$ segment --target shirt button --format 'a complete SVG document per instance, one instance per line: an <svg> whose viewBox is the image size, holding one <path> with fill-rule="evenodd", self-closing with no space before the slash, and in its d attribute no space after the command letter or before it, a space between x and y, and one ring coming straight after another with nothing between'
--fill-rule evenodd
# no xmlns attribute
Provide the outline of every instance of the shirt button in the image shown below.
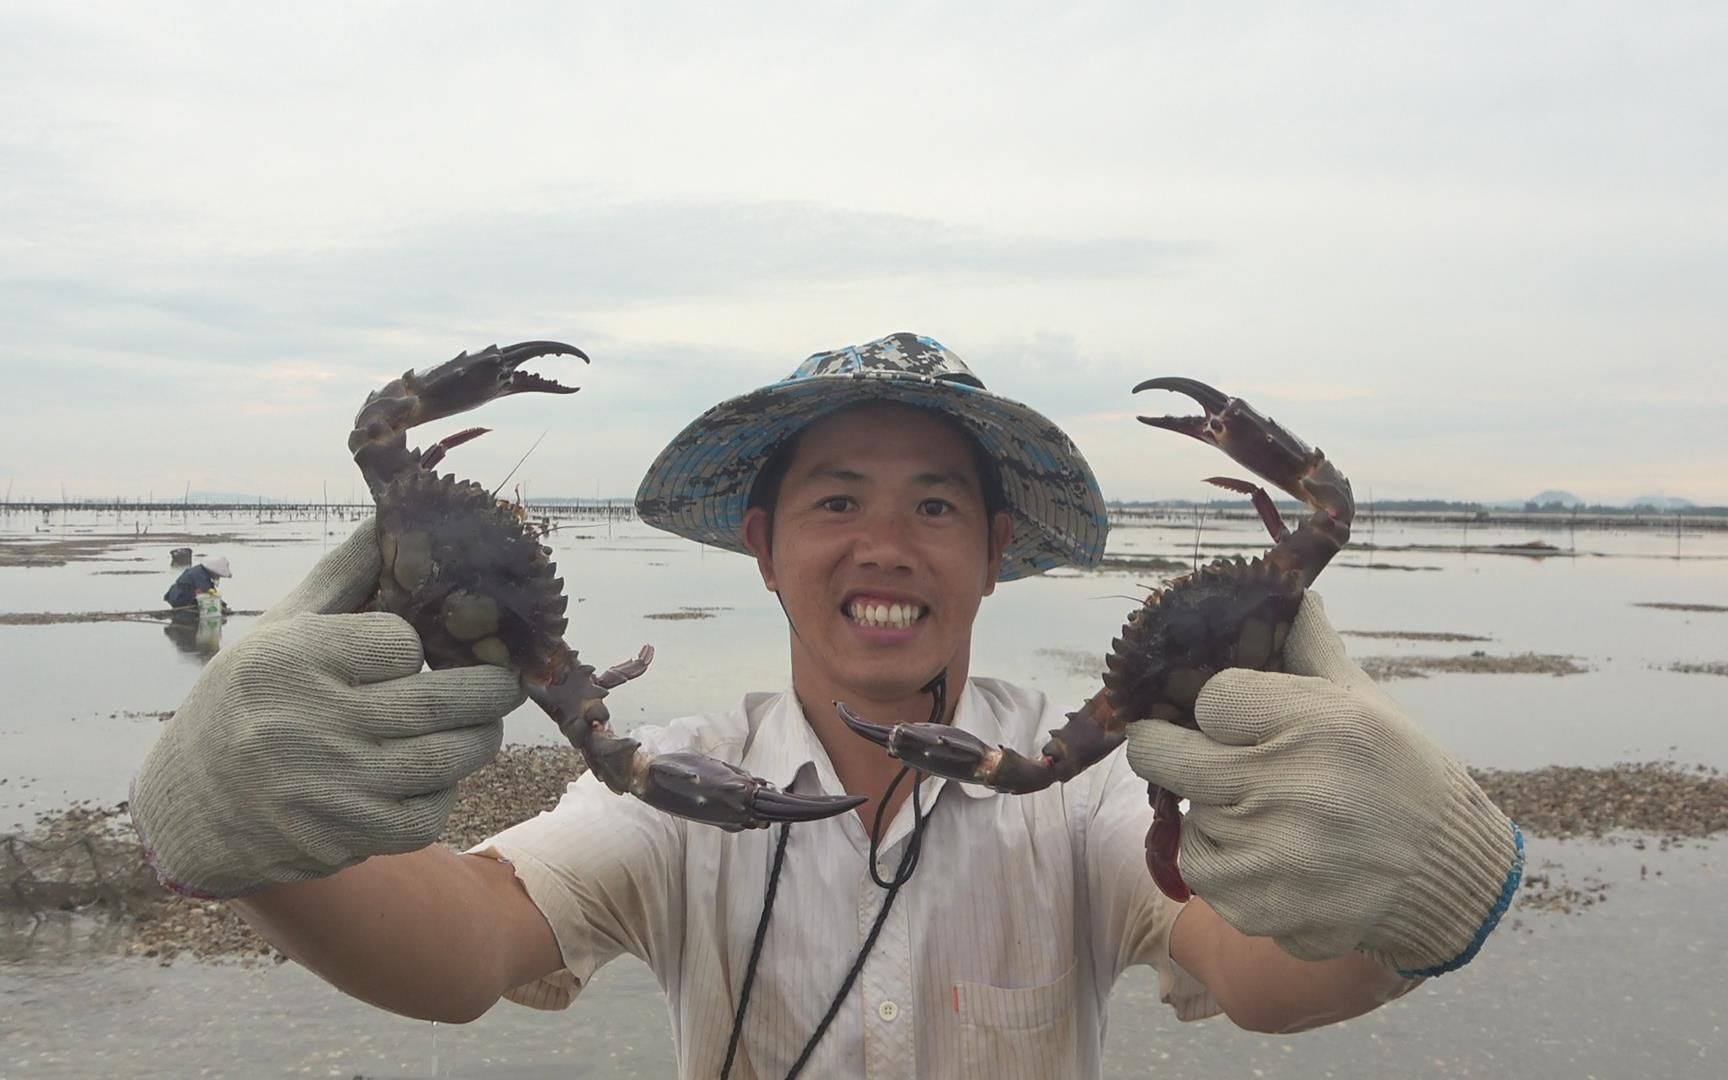
<svg viewBox="0 0 1728 1080"><path fill-rule="evenodd" d="M886 1000L881 1002L878 1008L878 1015L884 1021L891 1022L895 1020L899 1013L899 1009L896 1003L891 1000Z"/></svg>

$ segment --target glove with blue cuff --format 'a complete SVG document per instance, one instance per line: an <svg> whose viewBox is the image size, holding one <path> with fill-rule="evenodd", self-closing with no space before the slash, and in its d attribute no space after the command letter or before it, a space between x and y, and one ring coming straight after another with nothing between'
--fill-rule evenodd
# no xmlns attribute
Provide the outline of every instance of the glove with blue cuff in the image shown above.
<svg viewBox="0 0 1728 1080"><path fill-rule="evenodd" d="M1244 935L1270 937L1297 959L1322 960L1361 950L1410 978L1452 971L1472 958L1513 897L1523 868L1522 840L1515 824L1488 799L1459 762L1439 748L1347 655L1316 594L1308 593L1285 645L1283 674L1230 668L1210 678L1196 701L1197 732L1155 720L1129 724L1127 757L1137 774L1190 800L1182 831L1180 870L1188 885Z"/></svg>

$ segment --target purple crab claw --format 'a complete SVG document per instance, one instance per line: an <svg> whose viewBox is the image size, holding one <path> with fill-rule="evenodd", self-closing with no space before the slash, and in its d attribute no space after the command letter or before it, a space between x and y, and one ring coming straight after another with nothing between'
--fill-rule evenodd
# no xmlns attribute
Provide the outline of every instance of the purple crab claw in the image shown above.
<svg viewBox="0 0 1728 1080"><path fill-rule="evenodd" d="M1206 412L1200 417L1137 417L1142 423L1186 435L1220 449L1259 476L1316 509L1324 509L1347 521L1353 509L1348 482L1326 460L1324 455L1240 398L1231 397L1200 381L1180 376L1148 379L1133 387L1135 393L1152 388L1179 392L1195 400ZM1218 476L1208 481L1239 491L1253 490L1246 482Z"/></svg>
<svg viewBox="0 0 1728 1080"><path fill-rule="evenodd" d="M650 753L636 739L611 731L604 699L610 689L645 671L654 656L652 646L644 646L637 657L596 676L593 668L582 663L569 666L557 677L543 680L525 676L523 684L528 696L540 706L581 753L593 774L613 792L633 796L660 811L731 831L768 826L780 822L805 822L833 816L854 808L866 801L862 796L801 795L788 792L729 763L694 752Z"/></svg>
<svg viewBox="0 0 1728 1080"><path fill-rule="evenodd" d="M1305 583L1311 582L1334 552L1346 544L1355 507L1349 481L1326 459L1325 455L1240 398L1231 397L1206 384L1190 378L1166 377L1143 380L1133 390L1162 389L1185 394L1200 404L1206 414L1196 417L1138 417L1142 423L1183 434L1218 448L1261 477L1313 508L1309 529L1292 534L1284 524L1270 497L1250 482L1227 477L1210 477L1207 482L1250 496L1267 530L1281 545L1274 550L1276 564L1300 569ZM1284 544L1291 537L1294 548Z"/></svg>
<svg viewBox="0 0 1728 1080"><path fill-rule="evenodd" d="M449 448L485 432L484 428L472 428L435 443L420 459L406 449L406 432L413 427L473 409L496 398L526 392L573 394L580 388L564 386L553 380L517 368L531 359L548 355L574 355L587 364L589 356L574 346L554 341L528 341L502 348L493 345L474 353L462 352L450 360L417 372L411 370L369 395L357 415L347 444L375 496L384 485L410 467L437 464Z"/></svg>
<svg viewBox="0 0 1728 1080"><path fill-rule="evenodd" d="M1000 791L1022 794L1046 788L1060 777L1050 758L1030 759L1008 747L992 747L966 731L942 723L904 723L896 725L880 725L867 721L842 702L834 703L841 718L854 733L886 749L889 755L920 771L959 781L982 784Z"/></svg>
<svg viewBox="0 0 1728 1080"><path fill-rule="evenodd" d="M575 346L553 341L529 341L505 347L490 346L473 354L462 352L451 360L419 372L407 372L401 378L402 393L415 401L410 426L449 416L477 407L496 398L524 392L574 394L578 389L518 368L529 360L548 355L573 355L588 363L589 357Z"/></svg>
<svg viewBox="0 0 1728 1080"><path fill-rule="evenodd" d="M472 354L464 352L442 363L420 371L409 371L370 395L356 417L349 448L356 452L364 443L387 444L402 436L410 428L472 409L500 397L527 392L570 394L579 390L531 372L516 370L525 362L546 355L573 355L588 363L589 356L574 346L554 341L528 341L505 347L489 346Z"/></svg>
<svg viewBox="0 0 1728 1080"><path fill-rule="evenodd" d="M787 822L799 823L823 819L854 809L867 800L864 796L803 795L787 792L731 764L693 752L651 755L637 748L630 792L647 804L663 812L734 831Z"/></svg>

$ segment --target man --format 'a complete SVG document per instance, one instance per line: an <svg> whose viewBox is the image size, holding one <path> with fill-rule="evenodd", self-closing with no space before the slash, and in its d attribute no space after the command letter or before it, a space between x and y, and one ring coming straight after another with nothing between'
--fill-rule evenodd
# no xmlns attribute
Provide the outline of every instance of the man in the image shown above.
<svg viewBox="0 0 1728 1080"><path fill-rule="evenodd" d="M737 708L634 733L651 752L693 749L730 761L790 791L866 796L858 812L789 827L731 833L664 815L583 777L554 809L463 855L435 845L457 781L495 752L499 717L521 699L514 678L490 668L421 672L418 639L391 615L345 615L365 599L378 568L368 529L328 557L253 637L215 661L143 766L132 803L136 822L163 879L189 893L228 896L267 938L350 994L409 1015L462 1022L508 997L542 1007L567 1006L599 966L626 951L647 961L668 993L682 1075L1098 1076L1108 990L1130 963L1157 967L1164 999L1185 1019L1224 1011L1245 1028L1288 1030L1355 1016L1474 954L1518 878L1516 828L1347 661L1317 602L1305 607L1285 649L1292 675L1229 671L1211 680L1196 709L1205 733L1135 723L1132 744L1066 784L1015 797L937 778L897 783L901 765L846 729L831 704L840 699L876 723L936 720L1032 754L1068 704L970 672L971 631L980 602L1000 582L1101 557L1106 520L1095 480L1071 441L1038 413L989 393L954 355L926 337L899 335L811 358L786 380L716 406L679 435L650 469L637 498L644 521L752 556L789 622L791 689L747 696ZM1177 906L1158 893L1145 869L1146 778L1192 797L1182 870L1202 898Z"/></svg>
<svg viewBox="0 0 1728 1080"><path fill-rule="evenodd" d="M216 589L216 579L233 576L227 557L219 556L205 559L182 572L163 598L170 608L178 610L195 610L198 598Z"/></svg>

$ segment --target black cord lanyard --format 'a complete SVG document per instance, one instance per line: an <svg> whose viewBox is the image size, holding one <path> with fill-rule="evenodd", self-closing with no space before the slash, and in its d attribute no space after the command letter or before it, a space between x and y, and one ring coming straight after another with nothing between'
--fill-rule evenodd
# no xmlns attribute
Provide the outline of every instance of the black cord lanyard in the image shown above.
<svg viewBox="0 0 1728 1080"><path fill-rule="evenodd" d="M915 779L912 790L914 828L893 877L886 881L877 872L877 857L884 810L900 783L914 770L904 766L889 784L878 803L873 820L869 850L869 871L873 882L887 893L867 937L825 1014L786 1076L791 1080L799 1075L841 1007L877 940L901 887L911 879L919 860L928 814L923 808L919 783ZM729 1080L773 908L790 831L790 823L781 824L761 917L755 934L720 1078ZM920 690L933 696L930 723L939 722L946 708L946 668Z"/></svg>

